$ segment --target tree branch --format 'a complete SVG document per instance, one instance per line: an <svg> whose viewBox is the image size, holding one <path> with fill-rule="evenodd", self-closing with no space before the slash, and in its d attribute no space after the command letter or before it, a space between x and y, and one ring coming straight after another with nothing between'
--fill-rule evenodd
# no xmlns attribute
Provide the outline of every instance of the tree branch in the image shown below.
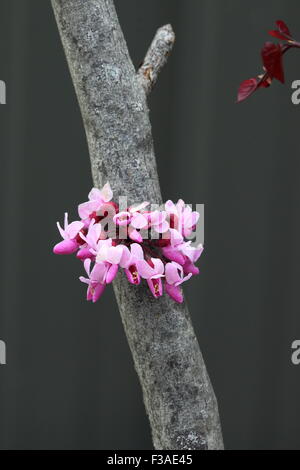
<svg viewBox="0 0 300 470"><path fill-rule="evenodd" d="M137 73L137 77L144 89L146 94L149 94L156 82L160 71L167 61L167 59L173 47L175 40L175 35L171 25L169 24L158 29L154 38L148 50L144 60Z"/></svg>
<svg viewBox="0 0 300 470"><path fill-rule="evenodd" d="M160 191L145 92L130 60L125 40L121 30L112 0L51 0L81 110L89 148L94 184L99 187L109 180L116 197L126 195L131 203L145 201L161 204L162 200ZM178 305L165 295L157 300L152 298L146 286L136 288L128 283L124 275L120 273L114 283L114 289L126 334L143 391L144 401L151 425L155 449L219 449L223 447L217 404L193 329L186 304ZM155 78L164 61L154 51L153 47L149 57L155 65Z"/></svg>

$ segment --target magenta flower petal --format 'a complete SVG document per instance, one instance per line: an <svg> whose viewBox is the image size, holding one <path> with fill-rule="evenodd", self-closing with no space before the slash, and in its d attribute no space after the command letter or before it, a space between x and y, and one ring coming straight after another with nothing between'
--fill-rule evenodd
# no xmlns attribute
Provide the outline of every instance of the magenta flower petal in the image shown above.
<svg viewBox="0 0 300 470"><path fill-rule="evenodd" d="M190 273L194 275L198 275L199 273L199 269L195 266L193 262L191 262L188 258L186 262L183 266L183 269L185 274L189 274Z"/></svg>
<svg viewBox="0 0 300 470"><path fill-rule="evenodd" d="M140 284L141 280L141 278L135 265L131 265L128 269L125 269L125 273L129 282L136 285Z"/></svg>
<svg viewBox="0 0 300 470"><path fill-rule="evenodd" d="M147 279L147 282L152 294L155 298L161 297L163 293L163 289L162 282L161 278L158 278L154 279Z"/></svg>
<svg viewBox="0 0 300 470"><path fill-rule="evenodd" d="M95 288L92 288L92 300L94 304L99 298L100 298L104 291L106 286L105 284L98 283Z"/></svg>
<svg viewBox="0 0 300 470"><path fill-rule="evenodd" d="M143 239L140 233L136 230L131 227L130 227L128 231L128 234L131 239L132 240L139 243L142 243Z"/></svg>
<svg viewBox="0 0 300 470"><path fill-rule="evenodd" d="M118 264L112 264L108 269L106 276L106 283L108 284L112 282L115 278L118 272Z"/></svg>
<svg viewBox="0 0 300 470"><path fill-rule="evenodd" d="M183 254L182 254L173 247L170 245L167 246L162 248L162 252L165 257L171 261L173 261L181 265L183 265L185 262L185 258Z"/></svg>
<svg viewBox="0 0 300 470"><path fill-rule="evenodd" d="M93 298L94 289L90 286L92 285L89 285L87 290L87 294L86 299L87 301L91 301Z"/></svg>
<svg viewBox="0 0 300 470"><path fill-rule="evenodd" d="M94 256L87 247L83 247L78 250L77 255L76 255L78 259L84 260L88 258L93 258Z"/></svg>
<svg viewBox="0 0 300 470"><path fill-rule="evenodd" d="M55 254L62 255L71 254L77 251L79 245L78 244L75 240L63 240L54 246L53 251Z"/></svg>
<svg viewBox="0 0 300 470"><path fill-rule="evenodd" d="M177 286L172 285L167 283L165 283L165 289L167 294L174 300L179 303L182 303L183 301L183 297L181 289Z"/></svg>

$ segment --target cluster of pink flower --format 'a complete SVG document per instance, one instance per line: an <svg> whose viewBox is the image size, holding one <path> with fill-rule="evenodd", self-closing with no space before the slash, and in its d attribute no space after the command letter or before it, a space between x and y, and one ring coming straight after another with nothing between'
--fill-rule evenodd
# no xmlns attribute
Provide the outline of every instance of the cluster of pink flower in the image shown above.
<svg viewBox="0 0 300 470"><path fill-rule="evenodd" d="M191 245L191 241L185 241L195 229L199 216L198 212L194 211L181 200L174 204L171 200L166 203L163 211L158 210L150 211L145 210L149 204L145 202L139 205L121 211L116 203L112 202L113 193L108 182L101 190L93 188L89 194L89 201L79 205L78 212L81 220L68 223L68 213L65 214L64 229L57 223L59 231L63 239L60 243L56 244L53 250L55 254L71 254L76 252L79 259L83 261L87 277L80 277L80 281L87 284L87 300L97 301L103 292L107 284L111 283L116 276L119 268L123 268L130 283L135 284L140 284L142 278L146 279L153 296L158 299L163 293L163 285L167 294L177 302L182 302L183 298L180 285L194 274L198 274L199 270L194 264L200 256L203 250L202 244L195 247Z"/></svg>

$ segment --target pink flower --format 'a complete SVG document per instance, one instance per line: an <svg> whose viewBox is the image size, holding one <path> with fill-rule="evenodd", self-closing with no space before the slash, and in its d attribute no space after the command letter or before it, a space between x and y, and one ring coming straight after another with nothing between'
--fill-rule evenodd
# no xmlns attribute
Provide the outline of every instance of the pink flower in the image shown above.
<svg viewBox="0 0 300 470"><path fill-rule="evenodd" d="M167 245L166 247L162 247L162 252L165 257L170 260L173 261L182 265L185 264L185 260L186 260L183 254L177 249L171 245Z"/></svg>
<svg viewBox="0 0 300 470"><path fill-rule="evenodd" d="M149 204L148 202L144 202L136 206L132 206L126 211L122 211L118 213L114 216L113 220L116 225L125 226L131 224L135 228L140 229L145 227L148 223L147 217L144 216L140 211L147 207Z"/></svg>
<svg viewBox="0 0 300 470"><path fill-rule="evenodd" d="M184 264L186 259L185 257L181 252L181 248L184 242L184 240L182 236L177 230L169 228L170 240L170 244L164 247L162 247L162 252L165 257L170 260L178 263L183 265Z"/></svg>
<svg viewBox="0 0 300 470"><path fill-rule="evenodd" d="M186 274L193 273L191 274L195 275L199 274L199 268L195 266L193 262L191 262L188 258L183 266L184 273Z"/></svg>
<svg viewBox="0 0 300 470"><path fill-rule="evenodd" d="M126 211L119 212L119 206L111 200L113 194L108 182L101 190L94 188L90 191L88 201L79 205L78 211L82 220L68 223L68 215L65 214L64 228L57 224L63 240L55 246L53 251L58 254L76 253L77 258L83 261L87 277L80 276L80 280L87 285L87 300L97 301L102 294L106 285L114 280L118 272L119 267L124 270L128 280L131 284L140 284L142 278L146 280L153 296L158 299L163 293L163 281L167 295L178 302L183 302L183 297L180 285L199 272L198 268L194 264L200 256L203 250L202 245L192 246L192 242L185 239L191 233L200 215L195 212L180 199L176 205L171 201L166 202L164 211L157 210L147 211L148 202L129 207ZM155 231L159 236L154 237ZM153 236L148 237L150 231Z"/></svg>
<svg viewBox="0 0 300 470"><path fill-rule="evenodd" d="M148 219L146 214L141 213L142 210L146 208L149 204L148 202L144 202L136 206L133 206L129 208L129 212L131 215L131 226L135 228L136 229L142 229L147 227L148 225Z"/></svg>
<svg viewBox="0 0 300 470"><path fill-rule="evenodd" d="M91 300L95 303L100 297L104 291L106 283L105 281L105 277L107 270L106 266L104 264L95 264L91 272L90 268L91 264L91 259L86 259L84 262L84 267L88 276L88 279L82 276L79 278L81 282L88 284L87 295L87 301Z"/></svg>
<svg viewBox="0 0 300 470"><path fill-rule="evenodd" d="M144 255L143 250L140 245L136 243L132 243L130 246L130 250L124 245L122 256L120 260L120 267L124 268L128 281L132 284L140 284L141 278L137 266L137 262L144 259Z"/></svg>
<svg viewBox="0 0 300 470"><path fill-rule="evenodd" d="M98 188L93 188L88 195L89 201L83 203L78 206L78 212L81 219L85 219L89 217L92 213L100 210L103 205L111 200L113 196L113 192L112 191L109 183L106 183L100 191Z"/></svg>
<svg viewBox="0 0 300 470"><path fill-rule="evenodd" d="M193 263L197 261L201 255L204 249L201 243L199 245L195 247L191 246L191 241L189 241L180 246L180 249L183 254Z"/></svg>
<svg viewBox="0 0 300 470"><path fill-rule="evenodd" d="M119 265L123 252L124 246L121 245L115 246L112 245L112 239L108 239L99 241L98 246L98 251L96 257L96 263L104 263L107 268L107 272L105 278L106 283L111 283L115 278L117 274Z"/></svg>
<svg viewBox="0 0 300 470"><path fill-rule="evenodd" d="M77 258L83 261L84 260L88 258L93 259L94 259L94 255L91 253L90 249L87 245L83 245L85 246L80 247L76 255Z"/></svg>
<svg viewBox="0 0 300 470"><path fill-rule="evenodd" d="M151 260L141 260L137 261L137 265L138 271L141 277L147 280L148 285L152 293L155 298L162 296L163 291L161 278L164 277L164 264L160 259L156 258L151 258Z"/></svg>
<svg viewBox="0 0 300 470"><path fill-rule="evenodd" d="M184 276L184 272L183 267L179 264L175 262L171 262L166 264L165 269L165 274L166 278L165 287L167 294L174 300L179 303L183 303L183 296L180 288L179 287L182 283L188 280L192 275L192 273L187 274L189 275Z"/></svg>
<svg viewBox="0 0 300 470"><path fill-rule="evenodd" d="M118 213L114 216L113 220L116 225L123 226L128 226L127 234L131 240L136 241L134 242L142 243L143 239L139 231L139 230L148 227L148 220L147 216L142 214L140 211L146 207L150 203L144 202L137 206L130 207L127 211L122 211Z"/></svg>
<svg viewBox="0 0 300 470"><path fill-rule="evenodd" d="M158 233L166 233L169 228L169 224L166 220L167 212L163 211L153 211L155 212L150 212L148 215L149 221L149 225L154 228L154 230Z"/></svg>
<svg viewBox="0 0 300 470"><path fill-rule="evenodd" d="M192 211L191 207L185 205L184 201L180 199L176 205L170 200L166 202L165 207L167 213L170 219L171 228L174 228L186 237L188 237L192 232L198 221L200 214L196 211Z"/></svg>
<svg viewBox="0 0 300 470"><path fill-rule="evenodd" d="M177 286L171 284L165 283L165 290L168 295L174 300L178 303L182 303L184 299L180 288L181 287Z"/></svg>
<svg viewBox="0 0 300 470"><path fill-rule="evenodd" d="M102 228L100 223L95 223L95 219L91 219L87 234L85 235L81 233L80 235L82 239L86 242L86 246L90 249L94 251L93 255L97 251L98 243L98 242L100 238Z"/></svg>
<svg viewBox="0 0 300 470"><path fill-rule="evenodd" d="M193 275L190 273L184 277L184 274L183 269L181 265L175 262L170 262L165 265L165 272L166 282L171 285L178 286L189 279Z"/></svg>
<svg viewBox="0 0 300 470"><path fill-rule="evenodd" d="M64 224L64 229L61 227L59 222L57 222L57 226L60 233L64 241L57 243L52 251L56 254L71 254L78 250L79 244L76 238L84 225L82 222L76 221L68 225L68 213L65 213Z"/></svg>
<svg viewBox="0 0 300 470"><path fill-rule="evenodd" d="M108 239L106 240L101 240L99 241L97 249L96 262L100 263L101 262L107 262L111 264L117 264L120 262L123 252L124 246L120 245L114 246L112 243L112 239Z"/></svg>

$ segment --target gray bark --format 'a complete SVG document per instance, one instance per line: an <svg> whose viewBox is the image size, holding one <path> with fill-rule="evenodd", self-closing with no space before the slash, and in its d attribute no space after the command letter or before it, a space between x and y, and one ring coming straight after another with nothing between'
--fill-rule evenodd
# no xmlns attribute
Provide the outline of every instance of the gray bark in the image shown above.
<svg viewBox="0 0 300 470"><path fill-rule="evenodd" d="M149 94L156 82L160 71L165 64L174 44L175 39L175 35L171 25L165 25L157 30L157 32L149 48L142 64L137 73L137 77L143 87L146 94Z"/></svg>
<svg viewBox="0 0 300 470"><path fill-rule="evenodd" d="M155 60L156 54L151 45L145 64L153 62L155 71L151 84L145 84L140 72L136 75L118 20L112 0L51 0L81 110L89 148L94 185L101 188L106 181L110 182L115 198L126 194L131 204L146 200L158 204L162 202L157 172L145 89L151 88L165 59ZM146 285L136 287L129 284L121 272L114 282L114 289L123 323L143 392L144 402L151 425L154 447L158 449L222 449L223 445L217 404L193 328L186 303L179 305L166 296L156 300L151 295ZM170 46L163 46L165 57Z"/></svg>

